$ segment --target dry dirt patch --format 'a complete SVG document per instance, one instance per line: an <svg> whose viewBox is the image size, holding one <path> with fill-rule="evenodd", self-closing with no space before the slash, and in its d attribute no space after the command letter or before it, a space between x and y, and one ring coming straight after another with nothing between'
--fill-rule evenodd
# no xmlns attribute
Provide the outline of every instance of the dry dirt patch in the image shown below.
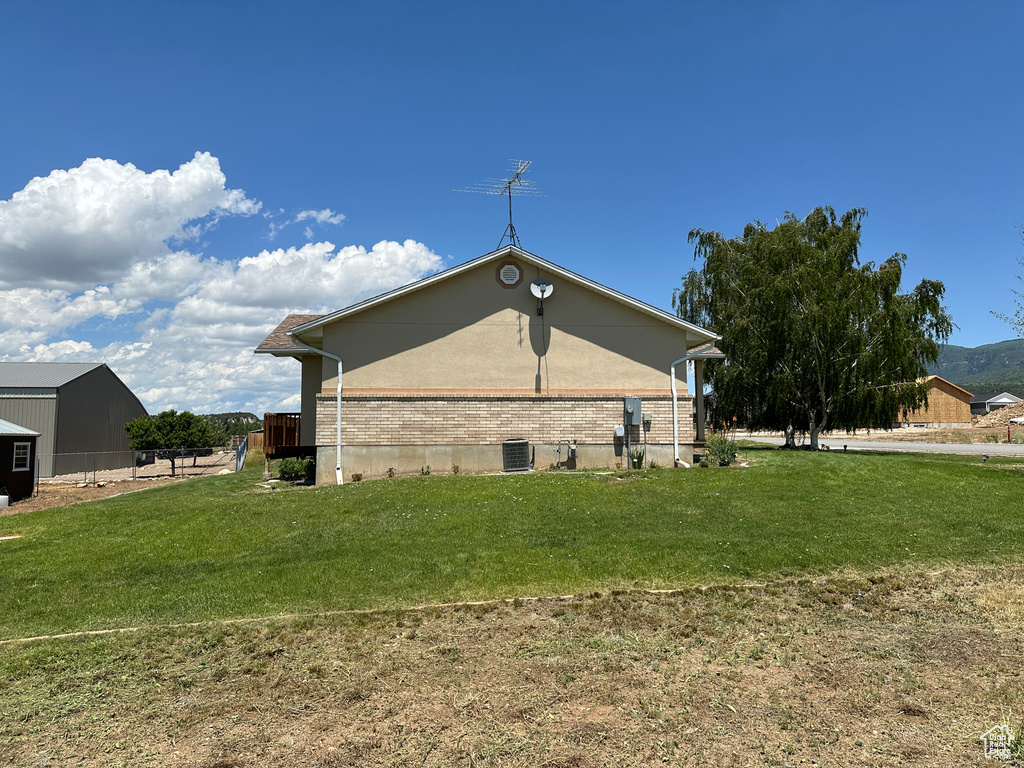
<svg viewBox="0 0 1024 768"><path fill-rule="evenodd" d="M40 480L36 494L0 510L0 516L44 509L106 498L124 493L218 474L226 470L234 471L234 453L226 452L198 458L194 467L191 459L187 459L183 468L176 462L175 473L172 477L169 461L160 461L136 469L126 468L68 475Z"/></svg>
<svg viewBox="0 0 1024 768"><path fill-rule="evenodd" d="M809 766L987 766L979 738L988 728L1024 713L1020 672L1024 643L1017 623L1024 594L1000 585L1021 583L1024 571L1006 568L908 576L888 573L654 594L631 592L529 602L262 621L196 630L163 630L60 643L58 652L34 655L52 666L8 679L0 729L0 757L17 766L44 759L52 765L271 766ZM109 666L65 672L77 643L108 643Z"/></svg>

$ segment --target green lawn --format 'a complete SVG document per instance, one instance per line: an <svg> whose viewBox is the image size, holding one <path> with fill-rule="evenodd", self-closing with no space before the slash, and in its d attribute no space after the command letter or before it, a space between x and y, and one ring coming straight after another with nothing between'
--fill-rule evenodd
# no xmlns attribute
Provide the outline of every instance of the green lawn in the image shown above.
<svg viewBox="0 0 1024 768"><path fill-rule="evenodd" d="M750 449L755 466L739 469L596 474L591 472L479 477L422 477L366 482L337 487L262 490L255 469L236 475L197 480L82 505L0 518L0 535L23 534L21 539L0 542L0 639L101 628L532 595L580 593L630 587L663 588L904 565L909 568L1018 561L1024 545L1024 464L1020 460L928 455L860 453L795 453Z"/></svg>

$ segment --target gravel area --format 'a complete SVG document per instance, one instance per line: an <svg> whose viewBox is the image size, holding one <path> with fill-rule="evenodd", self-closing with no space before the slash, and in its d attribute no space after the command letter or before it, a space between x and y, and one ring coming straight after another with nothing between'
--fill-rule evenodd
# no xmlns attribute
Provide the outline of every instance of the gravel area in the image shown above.
<svg viewBox="0 0 1024 768"><path fill-rule="evenodd" d="M158 460L153 464L135 468L125 468L68 475L39 479L37 493L31 497L15 503L5 509L0 509L0 516L27 512L95 500L172 483L233 472L235 465L235 454L229 450L204 457L198 457L194 467L191 459L186 459L184 468L177 461L173 477L169 460Z"/></svg>

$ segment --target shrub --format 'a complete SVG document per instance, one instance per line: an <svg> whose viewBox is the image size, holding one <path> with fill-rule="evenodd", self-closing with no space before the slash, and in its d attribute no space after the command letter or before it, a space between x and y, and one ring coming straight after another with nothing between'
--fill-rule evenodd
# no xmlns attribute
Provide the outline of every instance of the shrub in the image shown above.
<svg viewBox="0 0 1024 768"><path fill-rule="evenodd" d="M431 469L430 465L426 465L422 467L421 468L421 475L426 476L431 474Z"/></svg>
<svg viewBox="0 0 1024 768"><path fill-rule="evenodd" d="M278 473L280 478L287 481L312 480L315 476L315 461L310 458L287 458L281 460L278 469Z"/></svg>
<svg viewBox="0 0 1024 768"><path fill-rule="evenodd" d="M361 473L352 473L351 478L352 482L359 482L362 480L363 474Z"/></svg>
<svg viewBox="0 0 1024 768"><path fill-rule="evenodd" d="M644 450L640 448L629 450L630 467L634 469L642 469L645 456Z"/></svg>
<svg viewBox="0 0 1024 768"><path fill-rule="evenodd" d="M706 446L705 457L709 466L716 467L727 466L732 462L735 457L737 445L736 441L714 435L707 440ZM702 466L705 466L702 460Z"/></svg>
<svg viewBox="0 0 1024 768"><path fill-rule="evenodd" d="M457 464L453 464L452 467L452 474L455 475L459 475L460 471L460 466Z"/></svg>

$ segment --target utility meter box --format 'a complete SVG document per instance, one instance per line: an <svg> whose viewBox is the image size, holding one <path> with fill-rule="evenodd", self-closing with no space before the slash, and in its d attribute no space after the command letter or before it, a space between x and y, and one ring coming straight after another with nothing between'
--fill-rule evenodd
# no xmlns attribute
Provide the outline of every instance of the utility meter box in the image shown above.
<svg viewBox="0 0 1024 768"><path fill-rule="evenodd" d="M642 413L641 399L634 397L628 397L624 399L624 421L625 425L641 425Z"/></svg>

